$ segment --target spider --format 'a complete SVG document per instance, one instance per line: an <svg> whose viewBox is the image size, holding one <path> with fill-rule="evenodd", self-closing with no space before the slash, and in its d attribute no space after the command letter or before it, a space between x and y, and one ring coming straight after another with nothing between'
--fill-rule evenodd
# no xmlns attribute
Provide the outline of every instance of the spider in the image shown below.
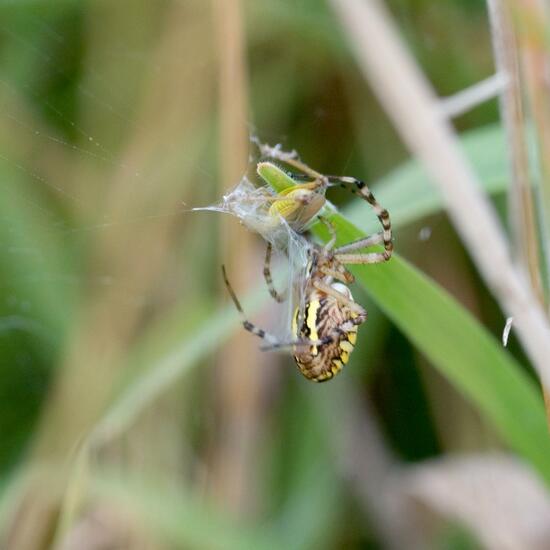
<svg viewBox="0 0 550 550"><path fill-rule="evenodd" d="M321 382L329 380L342 370L355 346L358 327L367 320L367 311L355 302L348 286L355 278L346 268L346 264L373 264L388 261L393 251L391 224L388 212L380 206L364 182L350 177L322 176L324 182L355 185L353 191L372 206L384 231L335 248L336 234L334 226L322 216L316 217L328 227L331 237L325 246L315 245L310 249L303 309L299 304L294 311L292 323L292 340L287 342L281 341L268 332L248 321L237 297L229 282L224 266L222 272L225 284L236 308L243 318L243 328L268 342L262 349L267 350L290 348L300 372L310 381ZM273 286L270 267L272 247L268 242L263 273L270 295L280 303L284 299ZM384 252L361 253L360 250L378 244L383 244Z"/></svg>

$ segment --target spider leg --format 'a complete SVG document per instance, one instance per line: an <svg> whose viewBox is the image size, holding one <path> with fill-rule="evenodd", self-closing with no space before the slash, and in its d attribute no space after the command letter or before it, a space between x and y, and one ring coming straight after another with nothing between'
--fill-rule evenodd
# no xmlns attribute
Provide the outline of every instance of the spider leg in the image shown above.
<svg viewBox="0 0 550 550"><path fill-rule="evenodd" d="M323 338L322 341L325 344L329 344L334 342L339 339L340 336L345 336L351 332L354 331L354 327L360 325L366 321L367 314L364 311L364 315L359 315L354 318L350 319L343 323L339 326L330 331L328 335Z"/></svg>
<svg viewBox="0 0 550 550"><path fill-rule="evenodd" d="M276 344L263 346L259 349L263 351L269 351L289 349L294 349L302 346L306 347L326 345L336 342L340 337L345 336L354 330L355 327L366 321L366 311L364 315L358 315L355 318L348 320L338 327L336 327L327 335L320 340L298 340L286 342L279 342Z"/></svg>
<svg viewBox="0 0 550 550"><path fill-rule="evenodd" d="M325 339L319 340L309 340L299 339L295 340L283 342L279 342L272 344L264 345L259 348L263 351L274 351L276 350L281 351L287 349L294 349L297 347L304 347L319 346L325 344Z"/></svg>
<svg viewBox="0 0 550 550"><path fill-rule="evenodd" d="M222 273L225 284L235 306L243 319L242 322L243 326L246 330L259 337L268 341L272 345L276 345L280 342L275 336L258 327L246 319L244 311L234 291L229 282L224 265L221 265Z"/></svg>
<svg viewBox="0 0 550 550"><path fill-rule="evenodd" d="M370 236L339 247L334 250L335 255L348 253L349 252L369 247L383 242L383 233L377 233Z"/></svg>
<svg viewBox="0 0 550 550"><path fill-rule="evenodd" d="M311 168L300 160L296 152L289 153L282 151L282 149L278 147L260 147L260 151L263 156L281 161L302 173L303 174L320 181L326 183L327 181L326 177Z"/></svg>
<svg viewBox="0 0 550 550"><path fill-rule="evenodd" d="M299 188L308 189L312 190L316 190L323 186L323 182L322 181L310 174L305 174L293 172L285 171L285 172L290 178L296 182L296 185L290 189Z"/></svg>
<svg viewBox="0 0 550 550"><path fill-rule="evenodd" d="M365 309L360 305L329 285L326 284L320 281L315 280L312 283L315 288L333 297L337 300L339 304L347 306L351 310L361 319L357 324L359 324L365 321L367 317L367 313Z"/></svg>
<svg viewBox="0 0 550 550"><path fill-rule="evenodd" d="M326 176L327 180L331 183L339 183L342 187L346 188L346 184L355 186L355 188L351 188L350 191L364 199L371 205L383 228L382 239L384 246L384 253L376 253L380 259L380 262L389 260L393 252L392 231L390 217L388 211L381 206L376 200L374 196L366 184L362 181L352 177ZM367 263L378 263L371 261Z"/></svg>
<svg viewBox="0 0 550 550"><path fill-rule="evenodd" d="M328 253L333 248L337 238L336 229L333 223L325 217L320 215L316 218L326 227L329 232L330 236L330 240L327 242L323 248L324 253Z"/></svg>
<svg viewBox="0 0 550 550"><path fill-rule="evenodd" d="M342 271L338 271L337 269L332 269L326 266L321 266L319 269L323 274L345 284L350 284L354 282L354 276L346 269L339 262L338 266L342 268Z"/></svg>
<svg viewBox="0 0 550 550"><path fill-rule="evenodd" d="M311 340L301 339L273 344L261 346L262 351L282 350L288 348L319 346L330 344L339 339L339 337L344 336L353 330L357 326L366 321L366 311L364 315L360 314L353 318L346 321L339 326L334 328L330 333L319 340Z"/></svg>
<svg viewBox="0 0 550 550"><path fill-rule="evenodd" d="M365 253L363 254L335 254L335 259L339 262L346 264L374 264L381 263L386 261L390 258L384 254L386 253Z"/></svg>
<svg viewBox="0 0 550 550"><path fill-rule="evenodd" d="M272 244L268 242L267 244L265 260L263 272L264 278L270 294L276 302L281 303L285 300L286 296L286 292L280 293L275 289L271 273Z"/></svg>

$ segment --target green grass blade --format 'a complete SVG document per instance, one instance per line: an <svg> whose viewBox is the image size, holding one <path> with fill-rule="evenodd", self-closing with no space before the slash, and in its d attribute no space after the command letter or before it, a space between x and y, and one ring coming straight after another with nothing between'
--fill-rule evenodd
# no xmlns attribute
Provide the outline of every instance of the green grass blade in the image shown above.
<svg viewBox="0 0 550 550"><path fill-rule="evenodd" d="M536 384L526 373L521 366L484 327L443 289L401 258L395 255L389 263L372 266L357 266L352 269L359 284L363 285L382 310L407 337L455 387L465 395L489 420L508 444L533 464L546 481L550 483L550 441L541 394ZM336 213L332 219L337 228L339 242L344 243L363 236L362 232ZM362 330L369 330L367 322Z"/></svg>

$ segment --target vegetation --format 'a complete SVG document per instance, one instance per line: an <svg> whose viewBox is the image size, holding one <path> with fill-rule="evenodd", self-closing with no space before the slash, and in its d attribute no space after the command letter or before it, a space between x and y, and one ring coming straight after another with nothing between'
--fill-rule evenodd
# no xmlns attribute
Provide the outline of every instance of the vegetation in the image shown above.
<svg viewBox="0 0 550 550"><path fill-rule="evenodd" d="M545 357L547 318L548 131L546 106L547 22L536 2L490 0L488 4L463 1L387 1L388 19L440 98L452 96L496 73L507 76L469 99L434 103L457 131L457 160L472 168L481 212L496 212L497 218L478 216L463 201L458 169L436 165L444 144L433 138L433 155L410 137L416 130L437 132L437 121L428 124L410 91L410 114L398 114L403 90L409 90L406 72L397 70L396 93L386 90L354 29L375 18L377 2L348 0L146 1L88 2L0 2L2 25L0 143L0 546L11 549L188 548L532 548L550 536L550 438L541 380L550 380ZM219 266L224 262L247 314L261 326L273 326L281 315L271 302L262 277L265 243L230 217L191 209L216 203L247 174L254 178L253 138L298 151L303 160L322 173L365 179L392 218L396 254L388 264L355 267L354 299L369 311L348 366L333 381L319 386L301 377L289 353L263 353L260 341L244 330L223 285ZM379 229L369 205L343 190L330 189L327 197L340 208L333 216L340 244ZM509 248L513 262L498 264L500 238ZM369 45L382 60L391 45L391 41ZM509 316L514 316L507 346L501 340ZM325 226L313 228L314 238L327 239Z"/></svg>

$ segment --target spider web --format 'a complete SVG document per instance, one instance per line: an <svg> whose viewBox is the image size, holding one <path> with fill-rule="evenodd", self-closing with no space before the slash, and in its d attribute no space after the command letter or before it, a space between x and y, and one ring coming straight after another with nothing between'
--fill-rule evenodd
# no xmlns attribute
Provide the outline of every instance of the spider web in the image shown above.
<svg viewBox="0 0 550 550"><path fill-rule="evenodd" d="M128 93L104 66L89 59L95 52L85 53L86 23L95 8L70 2L48 3L1 3L0 12L4 17L0 28L3 50L0 73L0 96L2 103L0 114L0 172L3 206L0 210L0 252L4 258L0 284L0 337L9 338L17 331L52 338L52 332L45 328L56 314L39 312L36 297L47 287L53 289L52 296L77 295L82 284L102 288L112 286L116 278L107 265L82 273L78 266L96 240L108 241L110 233L122 227L144 229L155 226L165 218L179 220L186 209L181 200L153 202L140 211L122 209L106 211L96 208L113 188L108 183L114 179L138 190L155 187L166 170L166 164L148 166L134 160L128 146L139 147L136 138L131 145L131 135L146 134L146 118L135 116L146 101L136 96L132 108L126 106ZM107 53L114 60L110 67L130 67L135 74L147 75L153 60L155 78L169 80L172 71L173 59L151 59L159 45L153 42L148 52L121 38ZM215 182L214 176L208 165L199 160L196 152L181 151L169 136L156 140L166 159L168 153L192 165L204 182ZM143 295L119 279L117 287L123 290L116 298L124 305L142 301ZM140 93L146 96L148 83L144 82ZM49 248L43 244L58 243Z"/></svg>
<svg viewBox="0 0 550 550"><path fill-rule="evenodd" d="M274 216L269 210L274 193L268 185L256 186L245 176L236 186L223 196L219 203L205 207L194 208L193 211L209 211L229 214L238 218L245 228L260 235L264 240L272 245L274 255L280 264L283 258L284 265L275 270L279 274L282 270L285 283L285 299L282 304L284 312L276 317L275 326L270 330L282 342L292 342L295 338L291 330L294 314L297 308L301 309L299 318L302 318L306 300L306 287L308 280L310 254L313 246L304 235L295 231L282 216Z"/></svg>
<svg viewBox="0 0 550 550"><path fill-rule="evenodd" d="M60 15L49 4L44 10L12 7L4 24L0 25L0 34L21 53L21 71L11 69L0 72L0 93L4 107L0 114L0 128L5 146L0 149L0 161L12 180L4 186L5 196L16 196L14 210L19 200L43 236L54 235L57 241L66 243L67 250L55 253L75 255L99 238L106 242L119 228L153 229L165 219L193 219L192 225L200 216L183 216L192 210L179 199L169 203L153 200L141 211L120 209L101 210L101 195L110 192L108 184L96 187L96 182L111 179L140 191L146 188L155 189L166 170L172 170L174 182L182 175L177 166L168 165L178 157L187 170L186 178L198 182L188 201L192 205L212 203L216 189L217 175L203 149L212 149L210 128L204 128L204 135L197 135L196 141L210 146L178 149L177 128L158 139L159 161L151 165L135 162L136 153L125 151L132 133L147 134L147 117L127 106L128 90L108 70L138 67L134 72L151 77L151 82L141 82L140 92L146 96L149 87L169 88L174 82L174 65L179 53L173 51L173 58L154 58L154 51L160 47L153 39L148 51L123 38L110 44L109 57L117 61L110 68L93 61L93 52L83 54L73 26L83 32L88 10L76 3L69 9L59 8ZM275 283L278 289L289 289L273 330L284 342L291 339L291 321L296 307L304 308L309 252L312 246L303 235L292 230L285 222L266 215L266 196L273 193L266 187L257 187L244 177L220 202L206 209L232 214L241 220L247 228L274 245L274 262L282 265ZM62 261L49 261L42 244L28 239L12 240L9 235L16 230L17 219L0 212L0 223L3 227L0 249L6 258L11 254L46 257L37 267L31 262L26 273L6 271L0 283L7 297L0 317L11 321L0 324L0 331L14 331L13 327L36 327L33 286L45 284L60 288L74 288L76 296L82 284L106 288L118 282L108 268L81 273ZM140 293L118 281L120 292L117 296L125 305L145 299ZM203 242L195 245L196 260L216 272ZM145 114L154 117L156 107L163 104L160 97ZM161 43L162 31L159 23L157 41ZM21 280L28 280L28 285L21 291ZM134 98L133 106L147 101ZM62 17L75 17L69 24ZM29 65L37 71L22 70ZM169 120L163 126L172 129Z"/></svg>

